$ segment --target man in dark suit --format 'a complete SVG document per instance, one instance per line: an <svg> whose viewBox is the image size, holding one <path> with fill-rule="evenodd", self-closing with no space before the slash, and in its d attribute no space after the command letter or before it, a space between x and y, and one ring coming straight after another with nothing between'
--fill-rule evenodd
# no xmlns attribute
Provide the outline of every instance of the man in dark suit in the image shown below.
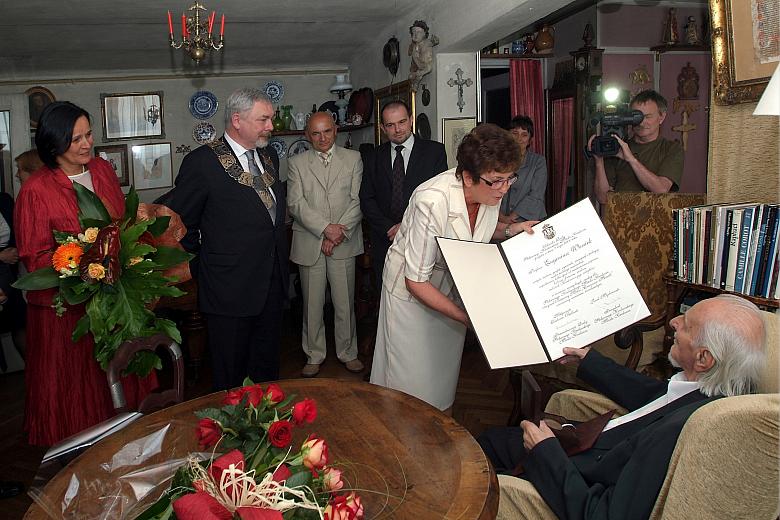
<svg viewBox="0 0 780 520"><path fill-rule="evenodd" d="M498 472L511 472L521 460L524 471L521 477L531 482L551 510L561 519L576 518L647 518L651 513L665 477L679 435L686 421L695 410L719 397L745 394L755 391L761 368L766 361L766 334L763 320L757 308L745 299L732 295L723 295L700 302L670 322L675 332L675 340L669 354L671 364L683 370L668 381L660 381L637 373L588 349L563 349L569 360L579 361L578 377L631 412L609 422L592 447L569 458L544 420L539 426L524 420L519 428L490 429L477 440Z"/></svg>
<svg viewBox="0 0 780 520"><path fill-rule="evenodd" d="M225 135L218 140L200 147L186 156L179 171L170 207L179 213L189 232L183 243L186 249L197 254L198 305L206 320L212 364L214 390L239 386L247 375L256 381L279 379L279 348L283 305L287 295L288 276L286 231L285 227L286 195L278 176L278 157L267 144L272 130L273 105L260 89L242 88L230 95L225 104ZM198 231L200 236L199 244L193 239Z"/></svg>
<svg viewBox="0 0 780 520"><path fill-rule="evenodd" d="M387 251L394 238L413 191L422 183L447 169L447 159L444 147L441 143L423 139L412 134L412 121L409 107L402 101L391 101L381 109L381 128L389 141L382 144L375 151L373 161L364 161L363 179L360 192L361 208L364 216L370 225L371 253L373 267L377 283L381 285L384 262Z"/></svg>

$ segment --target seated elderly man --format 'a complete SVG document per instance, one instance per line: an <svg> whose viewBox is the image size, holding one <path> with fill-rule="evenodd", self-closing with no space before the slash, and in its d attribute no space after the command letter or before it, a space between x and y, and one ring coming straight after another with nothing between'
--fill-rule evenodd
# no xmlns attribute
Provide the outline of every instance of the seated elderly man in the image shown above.
<svg viewBox="0 0 780 520"><path fill-rule="evenodd" d="M569 457L544 421L539 426L524 420L519 428L501 428L488 431L477 440L499 473L511 473L521 461L523 472L520 477L530 481L552 511L561 519L611 518L632 519L647 518L652 510L662 484L678 437L686 421L695 410L717 398L754 392L766 354L766 333L760 311L745 299L731 295L722 295L700 302L670 322L675 334L669 358L673 365L681 369L670 381L659 381L632 371L589 349L563 349L567 356L563 361L579 361L578 377L629 411L627 415L611 420L589 449Z"/></svg>

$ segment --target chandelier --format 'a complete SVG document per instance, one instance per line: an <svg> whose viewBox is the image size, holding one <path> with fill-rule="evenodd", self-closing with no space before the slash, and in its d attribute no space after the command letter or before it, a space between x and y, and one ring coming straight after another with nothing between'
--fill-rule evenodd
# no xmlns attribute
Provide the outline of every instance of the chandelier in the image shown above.
<svg viewBox="0 0 780 520"><path fill-rule="evenodd" d="M201 22L201 11L208 11L200 2L196 0L194 4L187 9L193 13L188 18L184 13L181 20L182 30L182 40L177 42L174 36L172 14L168 10L169 39L170 46L176 49L185 49L197 65L205 58L208 51L222 49L224 45L224 38L225 16L221 15L221 22L219 40L216 44L213 32L216 12L212 11L210 15Z"/></svg>

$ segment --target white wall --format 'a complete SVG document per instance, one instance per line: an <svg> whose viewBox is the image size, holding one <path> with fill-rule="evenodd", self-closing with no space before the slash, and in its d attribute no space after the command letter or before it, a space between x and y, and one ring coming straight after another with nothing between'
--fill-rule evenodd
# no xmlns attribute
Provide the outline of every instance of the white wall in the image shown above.
<svg viewBox="0 0 780 520"><path fill-rule="evenodd" d="M129 145L158 142L171 142L173 155L173 175L177 173L184 154L175 154L176 146L189 145L193 150L199 146L192 137L193 128L199 121L189 111L189 100L197 90L208 90L215 94L219 102L219 110L208 122L214 125L220 136L224 129L224 101L233 90L245 86L261 87L271 80L280 82L286 90L280 104L293 106L293 112L310 112L313 104L319 106L326 101L337 99L328 89L334 80L334 73L326 73L270 75L235 75L223 77L195 77L187 78L162 76L154 78L135 79L131 78L63 81L41 84L52 92L58 100L68 100L87 110L92 117L93 132L95 136L95 145L110 144L125 144ZM128 93L163 91L165 139L140 139L104 142L101 120L100 93ZM36 83L0 86L0 94L23 92ZM139 191L141 201L149 202L170 188ZM282 159L280 167L282 180L286 180L286 160ZM301 136L287 136L283 138L288 146ZM360 141L353 135L355 149ZM346 138L346 134L340 137L341 144Z"/></svg>

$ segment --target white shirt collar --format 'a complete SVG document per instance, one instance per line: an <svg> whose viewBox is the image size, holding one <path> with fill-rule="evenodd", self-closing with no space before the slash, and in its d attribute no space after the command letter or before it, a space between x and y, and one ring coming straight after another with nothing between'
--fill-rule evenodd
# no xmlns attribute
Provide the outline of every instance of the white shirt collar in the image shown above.
<svg viewBox="0 0 780 520"><path fill-rule="evenodd" d="M678 372L671 377L667 389L667 402L671 402L686 394L698 389L701 384L697 381L688 381L685 377L684 372Z"/></svg>
<svg viewBox="0 0 780 520"><path fill-rule="evenodd" d="M410 152L414 145L415 137L414 138L414 133L411 133L409 137L402 143L401 143L404 147L403 153L405 153ZM393 144L393 148L398 145Z"/></svg>
<svg viewBox="0 0 780 520"><path fill-rule="evenodd" d="M231 138L227 132L225 132L224 137L227 142L232 149L239 158L243 157L247 150L248 150ZM256 155L256 151L253 147L253 151Z"/></svg>

